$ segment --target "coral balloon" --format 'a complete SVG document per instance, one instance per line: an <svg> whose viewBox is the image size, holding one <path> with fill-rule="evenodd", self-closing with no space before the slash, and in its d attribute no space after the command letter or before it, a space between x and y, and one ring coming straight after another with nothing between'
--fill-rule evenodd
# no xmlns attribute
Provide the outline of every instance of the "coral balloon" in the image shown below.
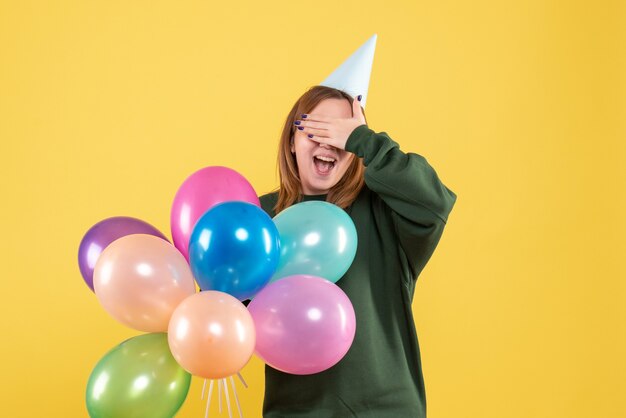
<svg viewBox="0 0 626 418"><path fill-rule="evenodd" d="M314 374L328 369L341 360L348 351L354 339L356 328L355 312L349 298L337 285L319 277L303 275L294 275L269 284L257 294L247 307L254 321L257 334L255 353L269 365L283 372L300 375Z"/></svg>
<svg viewBox="0 0 626 418"><path fill-rule="evenodd" d="M242 301L252 297L265 286L276 270L280 256L280 243L278 231L271 218L260 208L245 202L227 202L215 206L198 220L191 237L189 247L189 260L193 274L202 290L215 290L228 293Z"/></svg>
<svg viewBox="0 0 626 418"><path fill-rule="evenodd" d="M281 278L298 274L308 274L324 278L334 283L338 281L347 271L355 257L357 248L357 233L353 221L345 211L333 204L320 201L309 201L293 205L281 212L273 220L280 234L281 248L281 255L278 269L271 279L271 283Z"/></svg>
<svg viewBox="0 0 626 418"><path fill-rule="evenodd" d="M174 244L185 257L189 259L188 250L189 240L196 222L202 215L214 206L220 203L230 201L244 201L260 207L260 203L255 191L248 181L240 174L230 168L217 166L204 168L194 173L185 180L177 192L173 202L171 213L171 228Z"/></svg>
<svg viewBox="0 0 626 418"><path fill-rule="evenodd" d="M79 266L83 279L93 292L94 288L93 283L93 271L100 255L107 246L114 241L124 236L132 234L147 234L156 236L167 241L166 237L153 226L139 219L128 217L112 217L99 222L90 228L81 241L79 248L78 255Z"/></svg>
<svg viewBox="0 0 626 418"><path fill-rule="evenodd" d="M174 357L183 368L194 375L209 379L219 379L235 374L244 367L251 357L254 351L255 341L255 333L254 324L248 311L242 303L232 296L218 291L203 291L184 300L176 309L170 321L168 332L168 338L170 349Z"/></svg>
<svg viewBox="0 0 626 418"><path fill-rule="evenodd" d="M95 267L94 274L94 284L96 296L102 305L115 319L132 328L142 331L153 332L166 331L173 311L185 298L195 293L196 288L191 271L185 259L176 248L169 243L151 235L137 234L123 237L110 244L102 253Z"/></svg>
<svg viewBox="0 0 626 418"><path fill-rule="evenodd" d="M172 418L185 401L190 386L191 376L176 363L168 348L166 333L156 333L137 336L125 341L107 353L96 365L89 378L86 391L86 404L90 417L142 418Z"/></svg>

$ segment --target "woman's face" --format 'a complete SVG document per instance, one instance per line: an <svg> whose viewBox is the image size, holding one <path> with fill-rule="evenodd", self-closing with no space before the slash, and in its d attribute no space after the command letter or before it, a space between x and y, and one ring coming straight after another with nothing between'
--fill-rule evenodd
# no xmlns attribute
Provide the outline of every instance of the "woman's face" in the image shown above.
<svg viewBox="0 0 626 418"><path fill-rule="evenodd" d="M291 145L291 151L296 157L299 175L301 181L303 193L309 195L327 194L329 190L339 182L347 170L355 155L325 144L321 144L307 137L305 132L295 129L294 141ZM351 105L347 99L324 99L308 114L316 114L339 118L348 118L352 117Z"/></svg>

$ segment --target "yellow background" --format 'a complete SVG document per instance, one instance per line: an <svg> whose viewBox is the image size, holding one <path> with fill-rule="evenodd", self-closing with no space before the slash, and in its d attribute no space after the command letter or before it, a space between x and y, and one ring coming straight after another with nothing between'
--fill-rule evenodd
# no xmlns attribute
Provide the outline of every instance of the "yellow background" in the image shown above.
<svg viewBox="0 0 626 418"><path fill-rule="evenodd" d="M206 165L226 165L246 175L260 195L276 187L275 160L277 137L290 106L305 89L321 81L375 32L379 36L366 110L371 128L389 133L406 150L424 155L459 198L438 249L418 281L414 307L421 348L430 418L626 417L625 257L626 213L626 7L624 1L370 1L256 2L236 3L205 1L14 1L0 2L0 115L2 219L0 282L2 318L0 415L8 417L86 417L84 394L88 376L101 356L124 339L138 334L111 319L82 281L77 264L77 247L84 233L95 223L110 216L127 215L145 219L169 235L169 211L174 194L186 176ZM263 390L262 365L256 358L243 370L251 389L240 391L246 417L260 417ZM203 417L200 379L195 379L179 417Z"/></svg>

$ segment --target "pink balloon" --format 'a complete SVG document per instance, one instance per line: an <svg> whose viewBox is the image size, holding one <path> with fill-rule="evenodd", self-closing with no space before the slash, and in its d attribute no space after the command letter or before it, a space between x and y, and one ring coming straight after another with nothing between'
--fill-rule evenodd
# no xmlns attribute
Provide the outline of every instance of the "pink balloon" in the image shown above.
<svg viewBox="0 0 626 418"><path fill-rule="evenodd" d="M241 201L248 202L260 207L260 202L256 193L252 186L242 175L227 167L213 166L198 170L186 179L177 192L173 202L171 213L171 228L174 244L188 261L188 250L189 240L195 224L202 215L217 204L229 201Z"/></svg>
<svg viewBox="0 0 626 418"><path fill-rule="evenodd" d="M94 281L95 294L106 311L123 324L140 331L153 332L163 332L167 331L171 316L179 304L189 296L194 294L196 289L191 270L185 259L173 245L166 241L153 235L135 234L119 238L106 247L99 257L94 270Z"/></svg>
<svg viewBox="0 0 626 418"><path fill-rule="evenodd" d="M348 351L353 341L356 328L355 312L347 295L336 285L322 278L304 275L294 275L279 280L268 285L256 295L248 307L254 321L257 334L255 351L258 356L273 368L292 374L303 375L313 374L326 370L340 361Z"/></svg>

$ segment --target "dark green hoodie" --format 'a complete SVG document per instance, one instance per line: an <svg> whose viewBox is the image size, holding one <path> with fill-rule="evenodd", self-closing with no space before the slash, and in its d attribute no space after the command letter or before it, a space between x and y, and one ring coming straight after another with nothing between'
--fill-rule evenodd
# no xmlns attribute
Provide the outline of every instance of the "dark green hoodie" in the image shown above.
<svg viewBox="0 0 626 418"><path fill-rule="evenodd" d="M355 309L357 326L354 342L345 357L337 364L324 372L306 376L290 375L265 366L266 386L263 410L264 417L346 417L397 418L426 416L426 402L419 347L411 306L417 278L436 248L457 196L443 184L425 158L413 153L404 154L386 132L377 133L362 124L352 132L346 144L346 150L362 158L365 165L365 185L355 201L347 210L356 227L359 241L356 256L349 270L337 283L349 297ZM261 197L262 208L273 218L278 194L274 192ZM303 200L325 200L326 195L318 196L303 196Z"/></svg>

